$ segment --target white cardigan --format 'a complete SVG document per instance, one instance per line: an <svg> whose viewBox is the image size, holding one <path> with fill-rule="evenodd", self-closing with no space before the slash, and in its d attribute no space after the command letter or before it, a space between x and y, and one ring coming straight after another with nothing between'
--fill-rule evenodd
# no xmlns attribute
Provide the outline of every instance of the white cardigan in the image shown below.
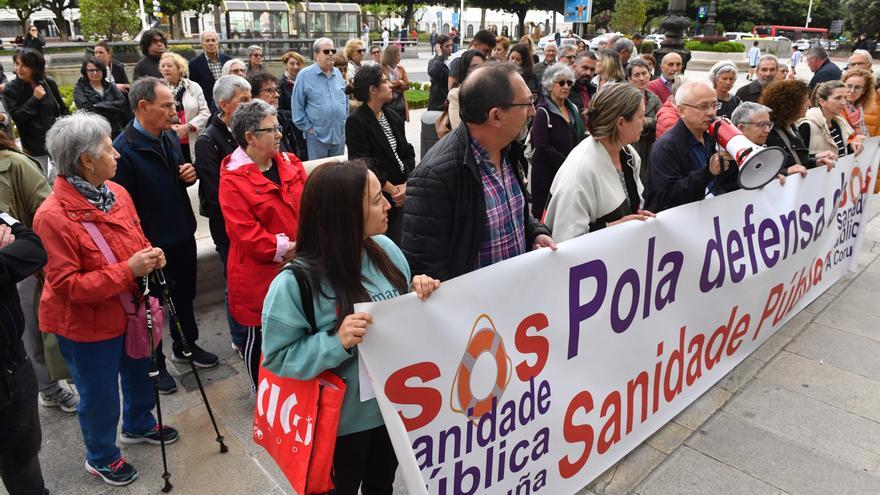
<svg viewBox="0 0 880 495"><path fill-rule="evenodd" d="M186 90L182 99L186 121L186 124L192 125L197 130L188 132L188 137L191 159L195 162L195 144L198 136L204 132L207 123L210 117L210 110L207 104L202 88L196 83L186 78L181 78L180 82Z"/></svg>
<svg viewBox="0 0 880 495"><path fill-rule="evenodd" d="M544 221L551 230L554 241L561 242L590 232L590 224L613 212L622 206L627 198L618 174L605 147L590 135L576 146L570 153L559 169L550 188L550 197ZM641 207L644 188L639 178L640 158L635 150L630 144L624 149L632 156L633 173L638 192L640 204L634 210Z"/></svg>
<svg viewBox="0 0 880 495"><path fill-rule="evenodd" d="M822 111L820 107L812 107L806 111L805 117L798 121L797 125L799 126L804 123L808 124L810 128L810 134L809 153L813 155L823 151L831 151L836 157L838 153L837 145L832 136ZM846 147L849 143L849 139L853 133L853 129L847 120L841 116L835 116L834 121L839 125L843 142Z"/></svg>

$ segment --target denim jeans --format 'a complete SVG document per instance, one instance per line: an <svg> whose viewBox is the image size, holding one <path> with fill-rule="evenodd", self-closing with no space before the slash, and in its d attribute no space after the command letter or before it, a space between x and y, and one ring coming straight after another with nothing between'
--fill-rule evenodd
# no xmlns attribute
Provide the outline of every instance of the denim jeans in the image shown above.
<svg viewBox="0 0 880 495"><path fill-rule="evenodd" d="M322 143L315 138L313 134L306 132L306 136L308 153L308 159L312 160L342 155L344 152L345 143L331 144Z"/></svg>
<svg viewBox="0 0 880 495"><path fill-rule="evenodd" d="M76 342L58 335L59 346L81 397L77 412L89 462L96 466L109 464L120 458L121 454L116 444L116 436L119 417L119 388L121 383L123 399L123 418L122 431L134 434L144 434L155 427L156 421L151 412L155 405L153 386L148 375L150 358L134 359L127 356L124 349L124 336L97 342Z"/></svg>

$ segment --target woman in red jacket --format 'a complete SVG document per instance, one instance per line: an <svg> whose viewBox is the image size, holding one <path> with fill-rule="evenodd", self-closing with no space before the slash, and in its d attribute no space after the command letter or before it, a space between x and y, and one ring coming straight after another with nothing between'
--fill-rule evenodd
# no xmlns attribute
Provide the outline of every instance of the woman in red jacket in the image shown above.
<svg viewBox="0 0 880 495"><path fill-rule="evenodd" d="M61 352L82 398L77 411L87 453L85 468L87 472L114 486L126 485L137 479L138 473L125 459L116 445L116 435L119 416L119 388L121 382L123 401L122 443L159 443L162 435L167 444L177 440L178 432L167 425L161 433L151 411L156 404L149 374L149 358L133 359L126 354L123 343L128 319L120 299L139 292L135 280L166 264L162 249L151 247L142 230L133 202L124 188L108 180L115 175L118 154L112 146L110 123L97 115L81 112L57 121L47 134L47 148L58 170L53 193L41 205L35 216L34 229L43 241L49 257L39 313L41 331L56 334ZM93 223L118 261L110 264L83 224Z"/></svg>
<svg viewBox="0 0 880 495"><path fill-rule="evenodd" d="M299 204L306 177L305 171L299 159L293 153L282 153L279 149L282 132L275 109L261 99L239 105L232 117L232 134L240 146L222 162L219 191L219 200L230 242L227 270L229 309L234 320L248 329L248 335L244 352L248 371L255 393L262 343L261 320L262 305L270 284L282 265L293 257L299 217Z"/></svg>

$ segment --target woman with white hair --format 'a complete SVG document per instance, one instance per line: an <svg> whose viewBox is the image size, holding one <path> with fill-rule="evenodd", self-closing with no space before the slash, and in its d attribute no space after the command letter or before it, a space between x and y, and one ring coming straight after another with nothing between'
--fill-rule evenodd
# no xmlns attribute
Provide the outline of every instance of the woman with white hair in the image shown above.
<svg viewBox="0 0 880 495"><path fill-rule="evenodd" d="M257 45L252 45L247 48L248 55L247 70L247 75L257 72L263 69L263 50L261 46Z"/></svg>
<svg viewBox="0 0 880 495"><path fill-rule="evenodd" d="M639 140L642 132L645 110L644 95L632 85L619 83L608 85L596 94L589 109L587 126L591 134L572 150L560 168L552 184L544 222L552 231L553 238L557 243L630 220L644 220L655 215L642 209L644 188L639 177L640 159L632 144Z"/></svg>
<svg viewBox="0 0 880 495"><path fill-rule="evenodd" d="M221 70L222 76L231 75L235 75L241 77L246 77L247 73L246 63L240 59L234 58L225 62Z"/></svg>
<svg viewBox="0 0 880 495"><path fill-rule="evenodd" d="M569 153L584 137L585 129L577 108L568 98L576 77L572 68L564 63L557 63L545 69L542 79L543 94L547 95L537 107L531 130L531 141L534 151L532 162L531 183L532 203L531 208L534 218L541 218L546 206L549 191L557 172Z"/></svg>
<svg viewBox="0 0 880 495"><path fill-rule="evenodd" d="M183 57L173 52L166 52L160 58L160 71L171 90L175 105L176 119L172 126L172 130L176 133L181 145L185 163L192 163L195 156L195 143L199 135L203 132L210 117L210 110L201 87L197 84L188 79L188 65Z"/></svg>
<svg viewBox="0 0 880 495"><path fill-rule="evenodd" d="M720 117L725 117L730 118L737 107L741 104L741 100L735 95L730 92L736 82L738 69L732 61L722 61L715 64L709 71L709 80L715 90L717 100L716 115Z"/></svg>
<svg viewBox="0 0 880 495"><path fill-rule="evenodd" d="M86 450L85 471L113 486L127 485L137 478L138 472L126 461L116 443L120 408L120 387L123 401L121 443L172 443L178 439L178 431L166 425L161 431L151 412L155 405L154 390L149 374L150 359L129 356L126 350L127 312L133 312L132 298L141 295L138 280L166 264L163 251L150 245L141 228L133 201L125 188L109 180L115 173L118 154L111 143L111 126L101 117L84 111L57 121L46 136L47 148L58 170L52 194L42 203L35 216L34 229L43 242L49 257L39 313L40 328L45 332L56 334L59 347L81 397L77 412Z"/></svg>

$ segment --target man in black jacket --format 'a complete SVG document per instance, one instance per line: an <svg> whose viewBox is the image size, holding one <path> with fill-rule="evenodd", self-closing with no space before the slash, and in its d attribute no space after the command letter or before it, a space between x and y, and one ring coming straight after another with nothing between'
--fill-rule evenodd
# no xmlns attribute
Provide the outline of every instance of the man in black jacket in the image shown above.
<svg viewBox="0 0 880 495"><path fill-rule="evenodd" d="M195 143L196 156L195 167L199 180L200 214L208 219L210 233L224 268L225 275L230 242L226 231L224 218L219 203L219 191L220 169L222 161L238 147L231 133L232 116L238 105L251 100L251 87L247 80L239 76L229 75L220 77L214 85L212 95L220 110L205 131ZM227 299L227 320L234 350L242 357L247 333L246 329L234 321L229 313Z"/></svg>
<svg viewBox="0 0 880 495"><path fill-rule="evenodd" d="M0 212L0 385L0 470L0 476L7 491L13 494L47 494L37 454L40 450L41 438L40 420L37 408L37 383L33 368L28 358L21 340L25 324L16 288L16 284L42 268L46 264L47 255L39 238L32 231L4 212Z"/></svg>
<svg viewBox="0 0 880 495"><path fill-rule="evenodd" d="M436 37L436 43L437 55L429 62L428 69L428 73L431 83L427 110L442 110L443 106L446 101L449 89L448 86L449 68L446 64L446 61L451 54L452 50L452 42L448 35L442 34Z"/></svg>
<svg viewBox="0 0 880 495"><path fill-rule="evenodd" d="M222 76L222 65L232 57L219 51L219 40L216 32L209 30L201 32L200 37L203 53L190 60L188 65L189 79L197 83L202 89L212 115L216 115L218 111L213 96L214 83Z"/></svg>
<svg viewBox="0 0 880 495"><path fill-rule="evenodd" d="M120 155L114 180L128 190L139 216L144 233L153 246L162 248L168 261L164 271L169 282L172 297L195 364L201 367L213 367L219 362L217 356L200 348L196 343L199 334L193 308L196 284L197 262L195 237L196 223L186 189L195 183L197 175L192 163L184 163L178 139L171 129L172 118L176 115L174 102L169 87L160 80L149 76L134 81L129 96L136 117L114 141L114 147ZM168 394L176 391L176 385L166 369L160 345L160 393ZM176 331L170 333L174 341L172 359L179 362L185 361L180 334Z"/></svg>
<svg viewBox="0 0 880 495"><path fill-rule="evenodd" d="M568 99L574 103L580 113L583 115L584 111L588 110L591 99L596 92L596 88L592 83L592 79L595 75L596 70L597 60L595 53L588 51L582 51L576 55L574 67L577 78L569 94Z"/></svg>
<svg viewBox="0 0 880 495"><path fill-rule="evenodd" d="M820 83L835 80L841 79L842 75L842 71L836 64L829 60L828 54L823 47L816 45L807 50L804 55L804 59L814 74L809 83L809 87L811 91Z"/></svg>
<svg viewBox="0 0 880 495"><path fill-rule="evenodd" d="M764 88L775 80L778 71L779 63L778 59L775 55L769 54L765 54L758 59L756 74L756 79L749 84L740 88L735 94L742 102L758 102Z"/></svg>
<svg viewBox="0 0 880 495"><path fill-rule="evenodd" d="M402 247L414 273L422 273L444 281L540 247L556 248L548 228L531 216L522 176L518 168L511 164L509 153L511 143L517 139L529 117L535 114L531 91L510 63L481 66L469 76L462 87L459 99L462 124L432 147L407 181Z"/></svg>
<svg viewBox="0 0 880 495"><path fill-rule="evenodd" d="M703 81L687 82L679 88L675 96L677 107L682 118L653 144L650 155L650 169L645 194L645 209L658 213L663 210L705 198L706 191L729 164L715 152L715 141L709 135L707 131L715 116L716 99L714 89Z"/></svg>

